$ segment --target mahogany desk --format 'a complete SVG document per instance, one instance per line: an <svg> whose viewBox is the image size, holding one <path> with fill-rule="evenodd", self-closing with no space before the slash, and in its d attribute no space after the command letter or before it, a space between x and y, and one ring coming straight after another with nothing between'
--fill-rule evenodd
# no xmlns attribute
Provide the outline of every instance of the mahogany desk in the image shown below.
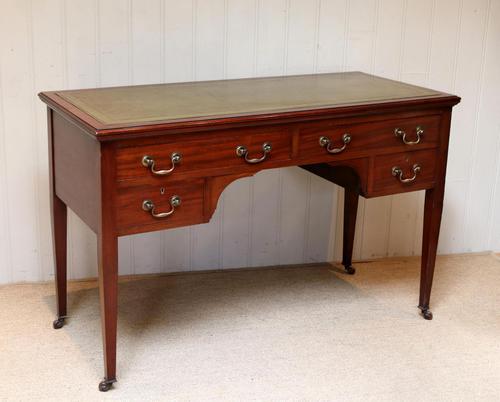
<svg viewBox="0 0 500 402"><path fill-rule="evenodd" d="M53 232L56 264L57 318L53 328L62 328L66 314L67 205L98 235L99 282L105 370L105 378L99 385L100 391L107 391L116 380L117 297L117 240L120 236L208 222L216 209L218 198L226 186L234 180L255 174L258 170L288 166L299 166L345 188L343 256L342 263L349 274L355 273L351 263L358 196L372 197L426 189L423 235L419 307L425 319L432 319L429 303L442 210L451 112L460 99L456 96L356 72L217 81L47 92L38 95L48 106L49 145L51 172Z"/></svg>

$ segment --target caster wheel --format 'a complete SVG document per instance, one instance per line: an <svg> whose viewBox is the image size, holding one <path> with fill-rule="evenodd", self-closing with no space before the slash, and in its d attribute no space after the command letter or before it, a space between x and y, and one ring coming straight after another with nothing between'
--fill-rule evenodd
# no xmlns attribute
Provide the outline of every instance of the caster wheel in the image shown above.
<svg viewBox="0 0 500 402"><path fill-rule="evenodd" d="M53 321L53 328L55 329L59 329L63 327L64 325L65 318L64 317L60 317Z"/></svg>
<svg viewBox="0 0 500 402"><path fill-rule="evenodd" d="M427 320L431 320L433 319L433 315L432 313L427 306L421 307L423 306L418 306L421 311L423 318Z"/></svg>
<svg viewBox="0 0 500 402"><path fill-rule="evenodd" d="M110 390L114 382L116 382L116 380L106 380L106 379L100 382L98 387L100 392L106 392Z"/></svg>
<svg viewBox="0 0 500 402"><path fill-rule="evenodd" d="M354 267L350 266L345 266L344 268L347 274L352 275L354 275L356 271Z"/></svg>
<svg viewBox="0 0 500 402"><path fill-rule="evenodd" d="M426 310L422 310L422 314L424 318L424 319L428 320L432 320L433 319L433 315L431 311L427 309Z"/></svg>

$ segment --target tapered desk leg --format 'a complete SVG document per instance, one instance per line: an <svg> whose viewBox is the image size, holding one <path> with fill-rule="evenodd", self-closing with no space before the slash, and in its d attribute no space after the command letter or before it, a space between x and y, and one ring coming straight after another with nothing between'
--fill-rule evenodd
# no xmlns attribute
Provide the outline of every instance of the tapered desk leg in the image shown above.
<svg viewBox="0 0 500 402"><path fill-rule="evenodd" d="M443 204L443 198L444 192L439 188L426 190L425 202L422 251L421 266L420 294L419 306L425 319L430 320L434 317L429 309L429 304L435 264Z"/></svg>
<svg viewBox="0 0 500 402"><path fill-rule="evenodd" d="M58 329L62 328L67 314L67 208L63 201L58 198L54 193L51 200L52 212L52 221L53 243L55 266L55 279L56 289L57 311L57 318L53 323L53 328Z"/></svg>
<svg viewBox="0 0 500 402"><path fill-rule="evenodd" d="M106 228L103 228L102 233L98 235L99 283L101 319L104 358L105 378L99 385L99 391L108 391L116 380L116 352L117 330L117 321L118 261L118 247L116 235Z"/></svg>
<svg viewBox="0 0 500 402"><path fill-rule="evenodd" d="M355 269L352 265L352 258L357 212L359 195L357 191L346 186L344 196L344 214L343 237L343 250L342 263L347 273L351 275L355 273Z"/></svg>
<svg viewBox="0 0 500 402"><path fill-rule="evenodd" d="M56 290L57 318L53 323L53 328L58 329L62 328L67 314L67 206L56 194L55 178L56 174L55 167L53 147L53 141L52 112L50 108L47 108L48 126L49 173L50 189L51 224L52 228L55 280Z"/></svg>

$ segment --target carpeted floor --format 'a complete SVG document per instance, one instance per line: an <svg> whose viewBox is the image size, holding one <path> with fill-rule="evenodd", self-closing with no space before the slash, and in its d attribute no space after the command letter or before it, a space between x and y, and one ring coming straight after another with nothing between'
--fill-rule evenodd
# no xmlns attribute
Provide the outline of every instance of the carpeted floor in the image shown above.
<svg viewBox="0 0 500 402"><path fill-rule="evenodd" d="M102 355L97 286L94 281L70 283L69 305L71 317L63 329L56 331L50 326L54 315L54 292L52 284L26 284L0 287L0 400L47 400L222 401L500 401L500 259L492 255L438 257L432 300L433 321L424 321L417 311L419 258L395 259L356 264L357 274L349 277L330 265L149 277L121 281L120 288L118 360L118 383L107 395L96 391L102 372Z"/></svg>

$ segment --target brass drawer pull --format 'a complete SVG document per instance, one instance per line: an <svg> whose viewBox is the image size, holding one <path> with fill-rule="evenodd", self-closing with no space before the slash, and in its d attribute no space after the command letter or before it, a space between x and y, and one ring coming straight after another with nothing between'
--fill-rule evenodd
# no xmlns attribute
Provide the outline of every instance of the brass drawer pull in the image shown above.
<svg viewBox="0 0 500 402"><path fill-rule="evenodd" d="M392 169L392 174L393 176L398 178L401 183L410 183L416 180L417 175L421 170L421 168L419 164L414 164L412 168L413 172L413 176L409 178L403 178L403 172L401 168L395 165Z"/></svg>
<svg viewBox="0 0 500 402"><path fill-rule="evenodd" d="M347 146L351 141L351 135L347 133L344 133L342 137L343 146L339 148L331 148L331 144L332 144L331 140L327 137L323 136L319 138L319 143L321 147L326 147L327 152L332 154L336 154L340 153L345 150Z"/></svg>
<svg viewBox="0 0 500 402"><path fill-rule="evenodd" d="M266 142L262 145L263 155L259 158L248 158L248 150L245 146L239 145L241 146L237 146L236 151L237 156L241 157L245 157L244 158L247 163L254 164L259 163L263 161L267 158L267 155L271 152L272 148L271 144Z"/></svg>
<svg viewBox="0 0 500 402"><path fill-rule="evenodd" d="M175 152L171 154L171 164L172 164L171 168L163 170L155 170L155 160L151 157L147 155L143 156L142 161L142 165L149 168L153 174L163 176L172 173L175 168L175 165L180 162L182 158L181 154Z"/></svg>
<svg viewBox="0 0 500 402"><path fill-rule="evenodd" d="M419 144L421 140L421 136L424 134L424 130L421 126L417 126L416 129L416 140L414 141L409 141L406 139L406 135L407 135L405 131L397 127L394 131L396 137L401 137L404 144L409 145L414 145Z"/></svg>
<svg viewBox="0 0 500 402"><path fill-rule="evenodd" d="M142 204L142 209L145 211L150 212L153 217L156 218L165 218L173 214L175 210L175 208L179 207L181 204L181 199L179 196L175 195L171 197L170 201L171 209L167 212L157 213L155 210L155 206L152 200L144 200Z"/></svg>

